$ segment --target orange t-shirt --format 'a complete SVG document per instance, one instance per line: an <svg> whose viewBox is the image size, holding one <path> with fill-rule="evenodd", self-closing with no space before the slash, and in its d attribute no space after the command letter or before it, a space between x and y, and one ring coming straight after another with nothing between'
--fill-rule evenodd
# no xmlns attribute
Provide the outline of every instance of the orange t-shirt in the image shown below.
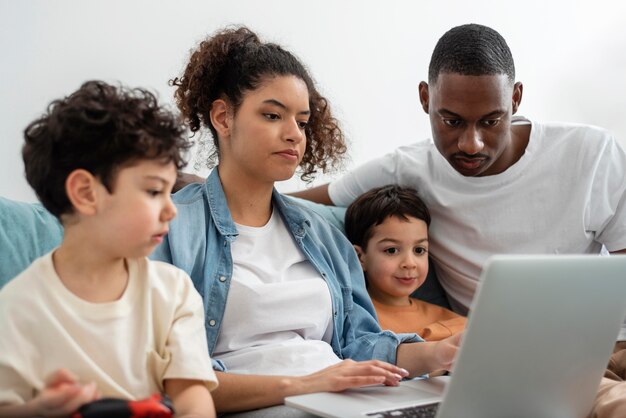
<svg viewBox="0 0 626 418"><path fill-rule="evenodd" d="M391 306L382 304L372 299L377 314L380 325L383 330L390 330L396 333L416 333L424 339L428 341L438 341L462 331L466 323L466 318L455 313L445 308L416 299L410 297L411 305L407 306Z"/></svg>
<svg viewBox="0 0 626 418"><path fill-rule="evenodd" d="M608 367L600 384L594 406L588 417L591 418L620 418L626 416L626 348L616 352L611 356Z"/></svg>

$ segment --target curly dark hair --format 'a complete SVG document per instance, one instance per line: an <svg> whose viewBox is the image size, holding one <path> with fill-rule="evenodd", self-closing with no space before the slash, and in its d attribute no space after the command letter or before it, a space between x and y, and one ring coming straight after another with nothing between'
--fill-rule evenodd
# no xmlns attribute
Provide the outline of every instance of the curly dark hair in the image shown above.
<svg viewBox="0 0 626 418"><path fill-rule="evenodd" d="M43 115L28 125L24 131L25 143L22 152L27 180L46 209L59 218L62 214L71 213L73 209L65 191L65 182L69 174L76 169L85 169L98 178L109 192L113 192L113 185L118 169L141 159L156 159L174 163L178 170L186 165L181 153L191 147L185 126L180 119L167 109L159 105L154 94L142 88L129 89L121 86L117 87L96 80L86 82L76 91L65 98L53 101Z"/></svg>
<svg viewBox="0 0 626 418"><path fill-rule="evenodd" d="M372 236L374 227L384 222L388 217L393 216L407 221L409 216L423 221L429 226L431 221L430 212L425 204L418 195L415 189L393 185L388 185L369 190L352 202L345 212L345 228L346 236L353 245L358 245L365 251L369 240Z"/></svg>
<svg viewBox="0 0 626 418"><path fill-rule="evenodd" d="M452 28L439 39L432 54L429 69L429 83L435 84L440 73L455 73L474 76L506 74L511 83L515 83L515 68L512 54L504 38L494 29L478 24L467 24Z"/></svg>
<svg viewBox="0 0 626 418"><path fill-rule="evenodd" d="M222 29L201 42L191 56L182 76L170 80L170 84L177 87L175 93L175 100L181 112L193 133L204 127L209 129L213 138L213 148L208 162L210 166L215 165L219 157L219 147L217 133L210 120L210 112L212 104L215 100L226 97L236 113L242 102L244 94L259 87L266 79L278 76L293 75L302 80L308 88L311 114L305 131L307 140L305 152L299 167L302 171L301 178L306 181L311 181L318 168L325 172L337 167L346 151L345 139L337 120L332 116L328 101L317 90L314 82L301 62L292 54L276 44L261 42L258 36L245 26Z"/></svg>

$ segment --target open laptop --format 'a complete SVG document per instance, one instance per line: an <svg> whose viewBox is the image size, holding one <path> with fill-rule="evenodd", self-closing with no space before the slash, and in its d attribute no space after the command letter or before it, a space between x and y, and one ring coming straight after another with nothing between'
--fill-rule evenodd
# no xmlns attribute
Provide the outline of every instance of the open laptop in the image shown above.
<svg viewBox="0 0 626 418"><path fill-rule="evenodd" d="M405 381L398 387L373 386L336 393L318 393L288 397L285 404L320 416L340 418L402 416L397 410L414 405L433 405L437 418L561 417L566 418L584 417L588 414L626 312L626 256L560 255L537 256L494 256L486 264L481 275L477 294L473 301L465 335L451 376Z"/></svg>

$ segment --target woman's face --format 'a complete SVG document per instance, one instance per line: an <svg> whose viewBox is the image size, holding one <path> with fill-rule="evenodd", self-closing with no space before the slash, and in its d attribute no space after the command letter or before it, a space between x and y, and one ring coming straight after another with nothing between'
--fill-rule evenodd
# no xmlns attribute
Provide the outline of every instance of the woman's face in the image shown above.
<svg viewBox="0 0 626 418"><path fill-rule="evenodd" d="M220 140L220 165L227 166L231 171L236 171L238 179L246 181L273 183L291 178L303 157L306 144L305 128L310 116L308 89L304 81L294 76L279 76L268 79L257 89L244 93L242 104L235 115L231 117L231 127L227 137Z"/></svg>

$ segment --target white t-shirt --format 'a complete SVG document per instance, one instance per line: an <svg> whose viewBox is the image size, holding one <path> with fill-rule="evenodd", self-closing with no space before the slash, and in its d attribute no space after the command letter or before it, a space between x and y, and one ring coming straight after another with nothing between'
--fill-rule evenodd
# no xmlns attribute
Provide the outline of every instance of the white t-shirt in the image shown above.
<svg viewBox="0 0 626 418"><path fill-rule="evenodd" d="M372 188L392 183L416 188L432 214L429 241L431 255L436 262L437 274L456 311L466 313L471 302L483 264L493 253L517 254L600 253L603 245L611 252L626 248L626 154L611 135L603 129L575 124L541 124L533 121L528 145L524 155L504 173L482 177L466 177L457 172L436 149L432 139L401 147L389 154L365 164L330 184L329 193L332 201L338 206L347 206L359 195Z"/></svg>
<svg viewBox="0 0 626 418"><path fill-rule="evenodd" d="M224 362L228 372L247 374L278 375L306 375L341 361L334 353L330 344L333 330L331 296L326 282L306 258L287 229L279 214L274 211L268 223L260 228L237 225L239 235L232 245L233 273L222 324L213 357Z"/></svg>
<svg viewBox="0 0 626 418"><path fill-rule="evenodd" d="M204 381L209 389L216 387L217 382L209 357L203 320L203 304L189 277L182 271L170 265L144 258L127 260L129 279L127 287L119 300L108 303L91 303L77 297L64 286L53 267L52 252L32 262L31 266L4 287L0 293L0 403L17 404L30 400L43 388L46 377L60 368L65 368L76 374L83 383L95 381L102 397L141 399L163 390L163 380L178 378Z"/></svg>

